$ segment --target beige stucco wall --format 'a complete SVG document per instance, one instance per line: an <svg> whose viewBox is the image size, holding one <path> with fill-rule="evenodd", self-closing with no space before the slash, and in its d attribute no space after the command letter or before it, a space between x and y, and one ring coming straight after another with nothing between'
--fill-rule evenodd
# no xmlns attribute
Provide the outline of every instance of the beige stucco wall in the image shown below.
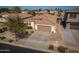
<svg viewBox="0 0 79 59"><path fill-rule="evenodd" d="M35 26L34 22L31 22L31 23L32 28L36 27Z"/></svg>
<svg viewBox="0 0 79 59"><path fill-rule="evenodd" d="M56 33L56 27L54 26L51 27L51 32Z"/></svg>

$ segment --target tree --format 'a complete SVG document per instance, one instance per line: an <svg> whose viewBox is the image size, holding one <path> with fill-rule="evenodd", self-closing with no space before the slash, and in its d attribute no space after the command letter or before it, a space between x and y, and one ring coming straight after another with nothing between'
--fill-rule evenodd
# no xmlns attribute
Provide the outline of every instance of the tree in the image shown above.
<svg viewBox="0 0 79 59"><path fill-rule="evenodd" d="M23 18L22 20L19 16L11 17L12 16L8 17L7 21L8 20L9 21L5 23L8 27L11 32L15 33L16 36L21 33L25 33L27 28L28 28L27 25L23 22Z"/></svg>
<svg viewBox="0 0 79 59"><path fill-rule="evenodd" d="M42 9L40 9L42 8L38 9L39 13Z"/></svg>
<svg viewBox="0 0 79 59"><path fill-rule="evenodd" d="M0 11L0 13L5 12L9 12L11 10L8 8L1 8Z"/></svg>
<svg viewBox="0 0 79 59"><path fill-rule="evenodd" d="M30 14L34 16L36 15L35 11L31 10L32 11L28 11L28 14Z"/></svg>
<svg viewBox="0 0 79 59"><path fill-rule="evenodd" d="M47 13L50 14L50 10L48 8Z"/></svg>
<svg viewBox="0 0 79 59"><path fill-rule="evenodd" d="M13 8L14 12L17 13L21 13L21 8L18 6L17 6Z"/></svg>

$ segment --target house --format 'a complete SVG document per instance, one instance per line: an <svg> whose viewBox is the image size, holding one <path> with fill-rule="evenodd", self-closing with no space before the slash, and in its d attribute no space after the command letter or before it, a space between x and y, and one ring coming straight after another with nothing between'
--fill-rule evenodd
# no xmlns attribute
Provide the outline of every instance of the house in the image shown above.
<svg viewBox="0 0 79 59"><path fill-rule="evenodd" d="M35 31L49 32L57 33L56 32L56 16L53 15L53 16L49 14L45 14L33 16L29 14L25 13L21 13L17 14L10 14L8 15L13 17L17 15L18 15L23 19L24 23L29 25L30 27L31 25L34 30ZM0 18L0 22L6 22L7 20L3 18Z"/></svg>
<svg viewBox="0 0 79 59"><path fill-rule="evenodd" d="M43 14L47 13L47 10L42 10L40 11L35 11L35 13L39 14Z"/></svg>
<svg viewBox="0 0 79 59"><path fill-rule="evenodd" d="M36 31L48 32L52 32L56 33L56 25L55 27L56 21L56 16L54 16L47 14L40 15L32 16L28 14L23 14L19 15L22 17L23 16L24 17L23 15L25 15L25 16L24 21L24 23L28 23L31 27L32 25L32 28Z"/></svg>
<svg viewBox="0 0 79 59"><path fill-rule="evenodd" d="M51 13L55 15L58 15L58 11L56 10L50 10L50 14Z"/></svg>
<svg viewBox="0 0 79 59"><path fill-rule="evenodd" d="M71 29L79 29L79 10L69 10L65 12L64 20L66 27L66 28Z"/></svg>

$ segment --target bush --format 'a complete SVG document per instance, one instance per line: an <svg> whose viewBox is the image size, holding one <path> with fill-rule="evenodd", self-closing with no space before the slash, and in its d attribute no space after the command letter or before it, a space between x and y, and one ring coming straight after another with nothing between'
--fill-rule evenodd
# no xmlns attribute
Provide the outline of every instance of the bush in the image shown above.
<svg viewBox="0 0 79 59"><path fill-rule="evenodd" d="M35 11L31 10L33 11L28 11L28 14L30 14L34 16L36 15Z"/></svg>
<svg viewBox="0 0 79 59"><path fill-rule="evenodd" d="M5 31L1 29L0 28L0 33L3 33Z"/></svg>
<svg viewBox="0 0 79 59"><path fill-rule="evenodd" d="M59 21L63 20L61 19L63 18L57 18L57 23L59 23Z"/></svg>
<svg viewBox="0 0 79 59"><path fill-rule="evenodd" d="M2 40L6 38L3 36L1 37L0 38Z"/></svg>
<svg viewBox="0 0 79 59"><path fill-rule="evenodd" d="M50 13L51 15L55 15L55 13Z"/></svg>
<svg viewBox="0 0 79 59"><path fill-rule="evenodd" d="M13 42L13 40L9 40L9 42Z"/></svg>
<svg viewBox="0 0 79 59"><path fill-rule="evenodd" d="M28 31L24 32L27 34L28 34Z"/></svg>
<svg viewBox="0 0 79 59"><path fill-rule="evenodd" d="M31 33L34 33L34 31L31 31Z"/></svg>
<svg viewBox="0 0 79 59"><path fill-rule="evenodd" d="M60 52L63 52L63 54L66 50L66 48L62 46L60 46L56 49Z"/></svg>
<svg viewBox="0 0 79 59"><path fill-rule="evenodd" d="M1 28L5 31L9 30L6 28L8 27L6 27Z"/></svg>
<svg viewBox="0 0 79 59"><path fill-rule="evenodd" d="M53 45L49 45L48 49L51 50L55 49L54 48L54 46Z"/></svg>
<svg viewBox="0 0 79 59"><path fill-rule="evenodd" d="M28 29L32 29L32 27L30 26L28 26Z"/></svg>

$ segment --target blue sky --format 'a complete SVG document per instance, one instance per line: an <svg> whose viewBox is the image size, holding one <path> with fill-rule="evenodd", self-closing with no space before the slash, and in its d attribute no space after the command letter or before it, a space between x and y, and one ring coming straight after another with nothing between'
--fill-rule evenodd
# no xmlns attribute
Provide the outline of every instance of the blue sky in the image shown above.
<svg viewBox="0 0 79 59"><path fill-rule="evenodd" d="M55 8L68 9L79 8L79 6L21 6L20 5L21 9L40 9L38 8L45 9L55 9ZM0 8L13 8L15 6L0 6Z"/></svg>

